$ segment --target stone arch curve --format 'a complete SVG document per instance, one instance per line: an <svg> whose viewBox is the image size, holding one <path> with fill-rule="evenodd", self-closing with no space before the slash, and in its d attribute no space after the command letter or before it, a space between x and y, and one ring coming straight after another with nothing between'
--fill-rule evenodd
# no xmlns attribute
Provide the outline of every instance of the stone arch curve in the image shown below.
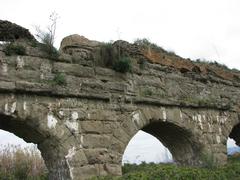
<svg viewBox="0 0 240 180"><path fill-rule="evenodd" d="M124 151L131 138L140 130L141 130L152 135L158 139L163 145L167 147L172 154L175 162L182 165L197 165L201 164L201 155L203 150L202 144L198 139L198 133L193 131L190 121L191 121L188 116L184 115L180 108L143 108L135 111L130 114L130 119L126 120L122 125L123 129L128 135L128 140L124 147Z"/></svg>
<svg viewBox="0 0 240 180"><path fill-rule="evenodd" d="M191 132L184 128L178 126L173 123L160 121L158 122L153 122L141 129L144 131L152 135L162 142L163 145L168 148L172 155L175 162L182 165L195 165L199 164L200 151L200 147L198 143Z"/></svg>
<svg viewBox="0 0 240 180"><path fill-rule="evenodd" d="M235 139L236 145L240 146L240 122L237 123L233 126L229 135L229 137L233 139L234 141Z"/></svg>
<svg viewBox="0 0 240 180"><path fill-rule="evenodd" d="M60 152L61 147L60 142L56 138L45 131L39 127L39 123L38 119L25 119L18 115L17 111L13 112L9 111L7 112L0 112L0 129L10 132L23 139L27 142L37 144L37 146L40 151L49 172L49 179L57 180L58 179L62 180L65 179L71 179L70 173L66 159L64 155Z"/></svg>
<svg viewBox="0 0 240 180"><path fill-rule="evenodd" d="M219 112L216 116L214 121L214 119L210 120L212 121L211 127L208 133L213 138L206 138L206 142L207 142L209 147L208 151L211 151L214 155L217 163L222 165L227 163L228 156L227 155L227 141L229 137L235 140L237 145L239 141L239 139L240 125L238 113L234 112L219 111ZM210 121L209 119L209 123L211 123Z"/></svg>

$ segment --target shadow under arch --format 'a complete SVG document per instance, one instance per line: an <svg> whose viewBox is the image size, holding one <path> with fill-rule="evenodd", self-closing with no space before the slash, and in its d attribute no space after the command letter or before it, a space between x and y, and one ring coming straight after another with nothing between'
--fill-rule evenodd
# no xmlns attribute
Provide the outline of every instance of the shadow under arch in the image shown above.
<svg viewBox="0 0 240 180"><path fill-rule="evenodd" d="M200 164L201 154L201 147L197 141L197 140L190 131L175 124L170 122L156 121L157 122L152 122L149 124L143 127L141 130L152 135L158 139L164 146L168 148L172 155L173 159L177 164L184 165L190 165L194 166Z"/></svg>
<svg viewBox="0 0 240 180"><path fill-rule="evenodd" d="M240 147L240 123L239 123L235 125L234 125L229 135L229 137L233 139L238 147L239 145Z"/></svg>
<svg viewBox="0 0 240 180"><path fill-rule="evenodd" d="M33 121L35 120L23 120L11 115L1 114L0 112L0 129L12 133L21 138L25 141L29 143L33 143L38 145L37 146L40 151L48 170L49 174L49 179L54 180L66 180L71 179L70 174L67 163L64 159L59 158L58 146L58 140L53 137L49 137L49 135L42 132L41 131L37 126L39 126Z"/></svg>
<svg viewBox="0 0 240 180"><path fill-rule="evenodd" d="M40 144L42 142L46 139L46 137L45 135L40 133L37 129L33 128L25 121L17 120L11 116L0 114L0 129L13 133L17 136L25 140L25 141L30 143L31 142L36 144Z"/></svg>
<svg viewBox="0 0 240 180"><path fill-rule="evenodd" d="M123 152L124 152L128 144L134 135L140 130L141 130L153 136L159 140L169 151L172 154L173 162L179 165L196 166L202 166L202 158L204 147L197 136L197 133L193 134L192 129L185 128L185 126L180 126L179 122L170 121L169 119L166 121L159 119L160 120L153 119L147 120L143 118L138 125L134 122L127 121L128 126L124 127L131 127L131 129L125 129L125 132L128 132L129 136L128 142L126 144Z"/></svg>

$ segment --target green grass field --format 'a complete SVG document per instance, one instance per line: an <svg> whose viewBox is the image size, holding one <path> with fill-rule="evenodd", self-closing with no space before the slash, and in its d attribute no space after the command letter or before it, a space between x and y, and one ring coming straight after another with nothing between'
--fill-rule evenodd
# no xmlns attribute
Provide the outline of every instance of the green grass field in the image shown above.
<svg viewBox="0 0 240 180"><path fill-rule="evenodd" d="M222 167L203 168L185 167L180 167L173 164L148 164L144 163L140 165L134 165L128 164L124 165L123 170L123 177L97 177L93 179L102 180L133 180L240 180L240 154L228 158L229 159L228 164Z"/></svg>

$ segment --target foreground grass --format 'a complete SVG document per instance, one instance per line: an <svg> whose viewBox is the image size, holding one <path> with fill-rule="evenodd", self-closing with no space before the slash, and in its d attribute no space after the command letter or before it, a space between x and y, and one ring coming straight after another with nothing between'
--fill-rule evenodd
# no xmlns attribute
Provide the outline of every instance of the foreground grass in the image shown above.
<svg viewBox="0 0 240 180"><path fill-rule="evenodd" d="M31 148L26 148L24 149L18 146L7 145L9 146L0 147L0 180L47 180L47 170L43 160L40 153L35 146Z"/></svg>
<svg viewBox="0 0 240 180"><path fill-rule="evenodd" d="M128 164L124 165L123 170L123 177L100 177L94 178L100 180L240 180L240 155L235 157L229 157L229 163L225 166L217 168L208 169L204 168L184 167L179 167L173 164L146 164L144 163L140 165L132 165Z"/></svg>

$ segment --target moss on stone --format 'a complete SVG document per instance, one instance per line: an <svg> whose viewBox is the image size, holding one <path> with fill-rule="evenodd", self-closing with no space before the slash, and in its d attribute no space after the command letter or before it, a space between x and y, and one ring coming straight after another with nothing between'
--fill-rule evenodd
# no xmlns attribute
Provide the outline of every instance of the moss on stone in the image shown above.
<svg viewBox="0 0 240 180"><path fill-rule="evenodd" d="M5 54L8 56L15 55L26 55L26 50L24 46L18 44L10 43L8 44L6 44L4 50L5 50Z"/></svg>

